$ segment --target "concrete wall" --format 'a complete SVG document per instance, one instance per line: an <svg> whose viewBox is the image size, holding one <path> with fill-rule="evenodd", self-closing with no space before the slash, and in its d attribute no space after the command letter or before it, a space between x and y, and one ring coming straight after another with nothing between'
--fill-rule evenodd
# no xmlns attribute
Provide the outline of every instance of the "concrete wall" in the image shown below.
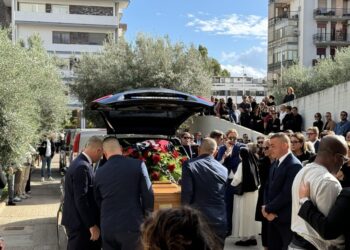
<svg viewBox="0 0 350 250"><path fill-rule="evenodd" d="M324 120L324 116L326 112L331 112L333 120L337 122L340 120L340 112L344 110L350 114L350 81L324 90L302 98L299 98L288 104L298 107L299 111L303 118L304 124L304 130L311 126L314 121L314 114L317 112L321 113L323 122Z"/></svg>
<svg viewBox="0 0 350 250"><path fill-rule="evenodd" d="M191 134L199 131L202 132L202 135L205 136L209 135L211 131L215 130L215 129L223 131L225 133L230 129L236 129L241 139L243 134L247 134L249 138L253 141L256 141L257 136L264 136L264 135L255 131L251 130L239 125L234 124L230 122L219 118L214 116L198 116L190 118L187 122L189 126Z"/></svg>

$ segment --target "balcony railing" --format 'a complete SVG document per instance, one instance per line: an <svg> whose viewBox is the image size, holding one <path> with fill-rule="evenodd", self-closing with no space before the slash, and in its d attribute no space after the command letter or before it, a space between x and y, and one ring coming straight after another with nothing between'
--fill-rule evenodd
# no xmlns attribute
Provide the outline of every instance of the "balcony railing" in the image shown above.
<svg viewBox="0 0 350 250"><path fill-rule="evenodd" d="M350 20L350 12L348 9L342 8L318 8L314 10L314 16L317 17L338 17L349 18Z"/></svg>
<svg viewBox="0 0 350 250"><path fill-rule="evenodd" d="M346 33L342 32L335 32L333 33L318 33L313 35L313 39L315 43L341 43L350 42Z"/></svg>
<svg viewBox="0 0 350 250"><path fill-rule="evenodd" d="M276 16L276 17L269 19L269 25L272 25L285 20L298 20L299 18L299 13L295 11L288 11L290 12L285 12L281 14Z"/></svg>
<svg viewBox="0 0 350 250"><path fill-rule="evenodd" d="M268 64L268 70L271 71L277 70L282 68L281 67L281 66L286 67L288 67L295 64L297 62L294 60L284 60L281 64L280 60L279 62L271 63L273 64Z"/></svg>

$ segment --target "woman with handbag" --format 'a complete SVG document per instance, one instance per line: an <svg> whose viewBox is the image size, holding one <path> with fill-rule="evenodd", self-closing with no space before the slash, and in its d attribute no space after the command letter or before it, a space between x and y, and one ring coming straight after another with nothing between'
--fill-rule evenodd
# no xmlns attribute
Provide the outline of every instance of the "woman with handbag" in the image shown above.
<svg viewBox="0 0 350 250"><path fill-rule="evenodd" d="M247 148L244 147L240 149L240 155L241 161L235 174L231 174L233 179L231 185L235 187L232 222L233 226L232 231L232 236L240 239L234 245L245 246L257 245L256 237L260 232L261 226L260 222L255 221L255 210L258 197L258 190L260 183L258 174L257 157Z"/></svg>

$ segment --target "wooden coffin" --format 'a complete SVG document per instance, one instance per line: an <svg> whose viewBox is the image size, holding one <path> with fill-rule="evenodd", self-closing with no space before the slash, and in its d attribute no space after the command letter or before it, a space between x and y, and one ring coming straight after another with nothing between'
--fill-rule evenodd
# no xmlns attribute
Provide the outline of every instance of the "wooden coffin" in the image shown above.
<svg viewBox="0 0 350 250"><path fill-rule="evenodd" d="M156 181L154 181L152 185L153 186L154 196L154 210L157 210L165 208L171 208L180 207L181 203L181 188L180 186L170 182Z"/></svg>

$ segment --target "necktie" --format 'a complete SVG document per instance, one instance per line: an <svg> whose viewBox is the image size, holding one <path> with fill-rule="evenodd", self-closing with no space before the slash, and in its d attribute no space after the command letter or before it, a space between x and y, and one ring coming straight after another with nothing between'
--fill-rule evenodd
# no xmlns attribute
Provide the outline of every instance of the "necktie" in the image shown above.
<svg viewBox="0 0 350 250"><path fill-rule="evenodd" d="M273 167L272 172L273 170L272 175L272 179L274 179L275 173L277 169L279 164L279 160L275 161L275 163L273 165Z"/></svg>

